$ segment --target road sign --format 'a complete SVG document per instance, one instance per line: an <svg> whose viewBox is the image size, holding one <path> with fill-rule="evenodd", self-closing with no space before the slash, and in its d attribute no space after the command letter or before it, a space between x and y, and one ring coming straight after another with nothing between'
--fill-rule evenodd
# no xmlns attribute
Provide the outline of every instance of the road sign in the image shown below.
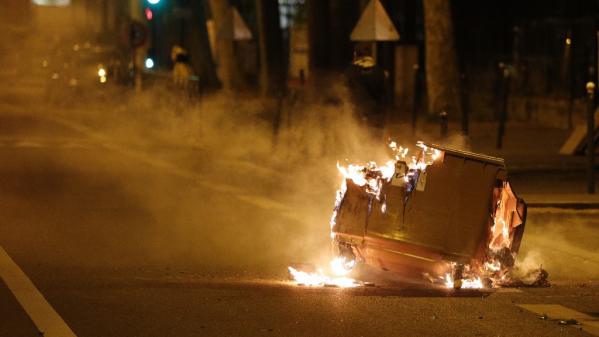
<svg viewBox="0 0 599 337"><path fill-rule="evenodd" d="M125 30L125 39L128 44L133 48L138 48L142 46L146 43L148 36L148 30L145 24L138 21L131 21L127 26Z"/></svg>
<svg viewBox="0 0 599 337"><path fill-rule="evenodd" d="M393 23L379 0L371 0L365 9L351 34L351 41L397 41L400 37Z"/></svg>
<svg viewBox="0 0 599 337"><path fill-rule="evenodd" d="M250 30L238 11L235 7L231 7L233 14L233 20L234 34L233 39L236 41L250 40L253 38L252 34Z"/></svg>

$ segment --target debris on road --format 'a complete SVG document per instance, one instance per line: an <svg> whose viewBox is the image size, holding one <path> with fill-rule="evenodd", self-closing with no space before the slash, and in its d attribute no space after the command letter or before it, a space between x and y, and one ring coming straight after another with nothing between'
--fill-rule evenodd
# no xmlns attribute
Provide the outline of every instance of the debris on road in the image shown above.
<svg viewBox="0 0 599 337"><path fill-rule="evenodd" d="M501 284L502 287L550 287L551 285L548 278L549 275L547 271L541 267L528 271L524 276L520 277L512 277L507 281Z"/></svg>

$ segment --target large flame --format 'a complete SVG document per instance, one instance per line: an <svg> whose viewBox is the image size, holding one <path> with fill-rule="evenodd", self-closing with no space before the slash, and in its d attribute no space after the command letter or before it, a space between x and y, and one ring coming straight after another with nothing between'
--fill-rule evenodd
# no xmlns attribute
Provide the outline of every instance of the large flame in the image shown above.
<svg viewBox="0 0 599 337"><path fill-rule="evenodd" d="M408 156L409 152L408 148L400 146L395 142L390 142L389 147L393 152L392 158L381 165L374 162L368 162L364 164L350 164L344 166L337 163L337 167L342 177L340 188L336 192L335 206L329 224L331 239L334 243L335 236L334 229L338 212L347 189L347 181L364 188L365 192L370 194L380 201L383 183L388 183L396 174L397 165L401 162L407 169L403 177L404 183L414 185L418 175L441 156L441 151L427 146L420 141L415 145L419 149L413 156ZM330 270L335 276L331 277L325 274L321 268L314 272L309 272L298 270L292 267L288 268L291 275L298 284L309 286L324 286L355 287L363 283L348 277L356 262L355 260L347 261L345 257L336 257L330 263ZM386 205L383 201L381 211L386 212Z"/></svg>
<svg viewBox="0 0 599 337"><path fill-rule="evenodd" d="M347 189L347 181L364 188L365 192L370 194L380 201L383 184L391 181L394 177L403 179L409 192L413 189L420 174L425 171L428 167L443 156L443 151L428 146L421 142L416 143L417 150L411 156L408 148L400 146L395 142L390 142L389 146L393 153L392 158L382 165L372 162L361 164L349 164L344 166L337 163L337 167L342 177L340 188L336 192L335 206L329 223L331 240L334 244L335 234L336 218ZM472 266L468 265L460 266L463 270L458 280L454 280L452 275L457 265L452 263L452 272L439 277L440 281L448 288L479 289L485 286L483 279L489 279L492 286L497 286L505 279L509 268L505 268L496 256L500 256L502 249L510 248L512 239L511 230L512 216L506 207L507 199L507 194L501 193L493 219L488 247L489 252L486 260L479 266ZM336 257L330 263L330 271L336 276L327 276L321 268L314 272L304 272L289 266L289 271L297 283L308 286L323 286L356 287L363 283L348 277L357 261L349 261L344 257ZM383 201L381 207L382 213L386 212L386 205Z"/></svg>
<svg viewBox="0 0 599 337"><path fill-rule="evenodd" d="M356 287L361 285L361 282L346 276L350 274L352 269L355 264L355 260L347 261L345 257L339 257L334 259L330 263L331 272L336 276L329 276L325 274L321 268L312 273L298 270L290 266L288 269L290 273L293 277L297 284L314 287L315 286L334 286L343 288Z"/></svg>
<svg viewBox="0 0 599 337"><path fill-rule="evenodd" d="M490 229L490 237L488 245L487 257L483 264L477 268L473 268L467 265L465 269L467 271L461 280L453 280L449 272L445 277L445 285L450 288L484 288L482 278L488 279L490 286L495 287L501 286L505 281L509 280L509 272L511 265L505 266L503 261L512 259L516 256L510 251L513 239L512 230L512 220L513 214L508 208L509 194L502 191L497 202L492 225ZM506 184L503 188L510 188ZM456 268L454 264L452 268ZM462 285L458 287L456 285Z"/></svg>
<svg viewBox="0 0 599 337"><path fill-rule="evenodd" d="M300 285L310 286L312 287L316 286L320 287L325 286L335 286L343 288L356 287L360 285L356 280L346 277L334 277L332 278L327 276L320 270L315 273L310 273L302 271L297 270L292 267L288 267L289 271L294 278L295 281Z"/></svg>

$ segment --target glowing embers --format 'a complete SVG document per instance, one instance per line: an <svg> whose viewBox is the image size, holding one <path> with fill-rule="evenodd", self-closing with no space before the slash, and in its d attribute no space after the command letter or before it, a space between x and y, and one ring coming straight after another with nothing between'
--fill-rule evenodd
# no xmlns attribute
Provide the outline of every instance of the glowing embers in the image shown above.
<svg viewBox="0 0 599 337"><path fill-rule="evenodd" d="M504 286L513 284L512 273L515 262L515 254L508 247L497 250L488 249L484 263L477 262L472 265L451 263L451 272L446 273L443 279L447 288L464 289L498 288Z"/></svg>
<svg viewBox="0 0 599 337"><path fill-rule="evenodd" d="M450 273L446 273L445 278L445 285L447 288L462 289L483 289L483 284L481 278L477 277L472 279L461 279L455 280Z"/></svg>

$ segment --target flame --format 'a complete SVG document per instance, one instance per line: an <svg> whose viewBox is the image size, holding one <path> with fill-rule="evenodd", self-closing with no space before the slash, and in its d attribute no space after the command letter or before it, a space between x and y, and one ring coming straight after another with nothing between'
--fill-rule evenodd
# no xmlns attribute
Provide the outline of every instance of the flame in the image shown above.
<svg viewBox="0 0 599 337"><path fill-rule="evenodd" d="M484 288L481 277L479 276L472 278L463 279L459 280L461 282L457 288L456 284L453 278L450 273L446 273L445 278L445 285L447 288L470 289L480 289Z"/></svg>
<svg viewBox="0 0 599 337"><path fill-rule="evenodd" d="M480 266L473 268L467 265L463 267L466 272L463 273L462 288L471 287L483 287L482 282L478 282L481 278L490 281L491 286L495 288L501 286L510 280L510 272L515 255L512 251L512 242L514 238L514 230L521 222L521 216L518 212L514 210L517 205L512 193L509 184L505 183L500 189L490 228L489 239L487 247L487 256ZM447 279L447 274L445 282L449 288L450 283Z"/></svg>
<svg viewBox="0 0 599 337"><path fill-rule="evenodd" d="M496 272L501 270L501 263L498 261L486 261L484 265L484 268L489 271Z"/></svg>
<svg viewBox="0 0 599 337"><path fill-rule="evenodd" d="M355 186L363 187L365 192L374 196L377 200L381 201L381 191L384 183L388 183L395 176L397 165L401 163L407 171L403 177L403 181L410 186L410 191L415 184L419 174L441 157L443 152L437 149L431 148L419 141L416 145L420 150L408 158L409 149L398 145L393 141L388 145L393 152L392 159L379 166L376 162L369 162L362 164L350 164L343 166L337 163L337 168L343 178L340 187L336 192L335 205L329 224L330 230L330 237L333 243L336 237L335 229L338 212L347 190L347 181L351 181ZM307 272L288 267L289 272L297 283L309 286L324 286L355 287L364 283L348 277L356 263L355 259L347 261L345 257L336 257L330 263L330 269L335 277L328 276L320 269L315 272ZM386 213L386 204L383 199L381 206L381 212Z"/></svg>
<svg viewBox="0 0 599 337"><path fill-rule="evenodd" d="M482 289L483 287L482 281L480 277L477 277L473 279L468 279L462 280L462 284L461 289Z"/></svg>
<svg viewBox="0 0 599 337"><path fill-rule="evenodd" d="M345 276L349 274L355 265L355 260L346 261L346 257L337 257L330 262L331 269L333 273L337 276Z"/></svg>
<svg viewBox="0 0 599 337"><path fill-rule="evenodd" d="M352 278L348 277L356 263L356 260L348 260L344 257L338 257L330 261L330 269L334 277L327 276L323 271L322 268L317 269L317 272L311 273L298 270L292 267L288 267L289 272L293 277L297 284L314 287L317 286L333 286L345 288L352 287L356 287L361 285L361 283Z"/></svg>
<svg viewBox="0 0 599 337"><path fill-rule="evenodd" d="M390 181L395 172L395 160L389 160L383 165L378 165L374 162L369 162L363 165L355 164L350 164L346 167L342 166L337 162L337 168L343 177L342 188L344 188L345 180L351 180L356 185L362 187L366 187L366 192L378 196L382 185L382 181Z"/></svg>
<svg viewBox="0 0 599 337"><path fill-rule="evenodd" d="M334 209L329 223L330 227L330 236L331 240L334 240L335 238L334 228L336 224L336 219L338 211L341 205L341 203L346 192L347 188L346 180L344 178L340 187L336 192L336 199Z"/></svg>
<svg viewBox="0 0 599 337"><path fill-rule="evenodd" d="M422 142L417 142L415 151L411 152L407 147L399 146L396 142L392 141L389 146L393 153L392 158L382 165L372 162L361 164L350 164L343 166L337 163L337 167L343 178L339 189L336 194L336 202L330 222L330 237L334 241L336 220L340 206L347 190L347 181L351 181L355 185L363 188L365 192L374 196L381 202L381 212L386 213L387 209L385 199L381 197L381 191L384 184L390 182L396 174L396 170L401 170L395 179L401 179L409 192L414 188L420 176L431 165L435 162L442 159L444 151L430 147ZM490 239L488 245L488 258L480 264L473 267L469 265L463 266L464 274L460 273L460 280L453 280L452 273L440 277L448 288L457 287L467 289L479 289L484 287L483 280L489 279L494 288L507 278L506 271L510 269L501 265L501 249L510 248L512 243L512 215L507 204L510 196L506 193L501 193L493 217ZM344 260L334 259L331 266L333 270L343 271ZM327 276L321 274L308 274L322 278ZM454 269L456 264L452 264Z"/></svg>

